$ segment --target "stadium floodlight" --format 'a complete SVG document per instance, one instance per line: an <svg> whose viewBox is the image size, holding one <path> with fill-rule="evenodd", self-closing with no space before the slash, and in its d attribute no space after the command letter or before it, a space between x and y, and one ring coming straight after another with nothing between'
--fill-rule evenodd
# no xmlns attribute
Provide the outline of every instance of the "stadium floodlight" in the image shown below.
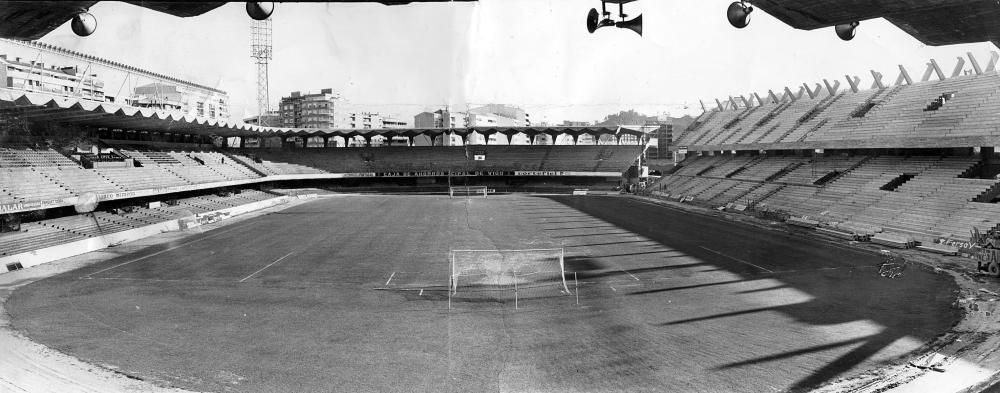
<svg viewBox="0 0 1000 393"><path fill-rule="evenodd" d="M253 20L264 20L268 18L272 14L274 7L273 2L246 2L246 9L247 13Z"/></svg>
<svg viewBox="0 0 1000 393"><path fill-rule="evenodd" d="M550 298L573 294L568 287L565 266L565 254L562 248L547 249L470 250L452 250L450 254L449 309L453 298L473 299L477 301L486 301L503 302L513 300L516 309L520 299L533 298Z"/></svg>
<svg viewBox="0 0 1000 393"><path fill-rule="evenodd" d="M77 35L81 37L85 37L95 33L97 26L97 22L95 17L85 10L84 10L74 16L71 22L71 30Z"/></svg>
<svg viewBox="0 0 1000 393"><path fill-rule="evenodd" d="M750 22L750 18L753 8L750 4L745 1L738 1L730 4L727 11L727 18L730 24L735 27L741 29L746 27Z"/></svg>
<svg viewBox="0 0 1000 393"><path fill-rule="evenodd" d="M850 41L855 37L856 33L856 29L860 23L856 21L848 24L839 24L835 26L835 32L839 38L845 41Z"/></svg>

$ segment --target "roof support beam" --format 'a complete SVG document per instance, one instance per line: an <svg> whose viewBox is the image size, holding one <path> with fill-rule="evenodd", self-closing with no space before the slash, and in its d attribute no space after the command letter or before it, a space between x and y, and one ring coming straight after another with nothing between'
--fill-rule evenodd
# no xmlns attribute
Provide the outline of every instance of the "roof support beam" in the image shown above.
<svg viewBox="0 0 1000 393"><path fill-rule="evenodd" d="M957 57L957 62L951 76L952 78L960 76L963 70L964 70L965 60L963 57Z"/></svg>
<svg viewBox="0 0 1000 393"><path fill-rule="evenodd" d="M859 86L861 80L860 77L856 76L852 77L848 75L844 75L853 93L857 93L859 90L858 86Z"/></svg>
<svg viewBox="0 0 1000 393"><path fill-rule="evenodd" d="M721 101L720 100L716 98L715 100L717 104L719 111L724 111L725 109Z"/></svg>
<svg viewBox="0 0 1000 393"><path fill-rule="evenodd" d="M758 103L758 105L760 105L762 106L764 102L758 94L758 93L755 92L751 94L755 97Z"/></svg>
<svg viewBox="0 0 1000 393"><path fill-rule="evenodd" d="M894 85L899 86L905 82L907 86L908 85L912 85L912 80L908 72L902 64L898 65L900 73L895 82Z"/></svg>
<svg viewBox="0 0 1000 393"><path fill-rule="evenodd" d="M701 100L699 100L699 102L703 111L704 112L708 112L708 111L703 101Z"/></svg>
<svg viewBox="0 0 1000 393"><path fill-rule="evenodd" d="M990 59L985 69L984 68L984 72L988 72L995 71L997 64L999 58L1000 60L1000 54L994 51L991 51L991 54Z"/></svg>
<svg viewBox="0 0 1000 393"><path fill-rule="evenodd" d="M787 86L784 88L785 96L786 97L787 97L793 102L797 101L797 97L795 97Z"/></svg>
<svg viewBox="0 0 1000 393"><path fill-rule="evenodd" d="M729 96L729 101L732 106L733 110L737 110L738 109L738 105L734 98L731 96Z"/></svg>
<svg viewBox="0 0 1000 393"><path fill-rule="evenodd" d="M982 75L983 71L974 55L973 56L972 52L967 52L967 55L969 59L971 65L976 75Z"/></svg>
<svg viewBox="0 0 1000 393"><path fill-rule="evenodd" d="M830 84L828 80L824 79L824 83L830 96L832 96L836 94L840 86L840 82L837 80L835 80L833 85Z"/></svg>
<svg viewBox="0 0 1000 393"><path fill-rule="evenodd" d="M752 103L752 98L751 96L751 100L746 100L748 99L744 96L743 95L739 96L740 99L743 103L745 108L750 108L753 106Z"/></svg>
<svg viewBox="0 0 1000 393"><path fill-rule="evenodd" d="M873 84L871 88L874 89L878 88L879 89L884 89L885 87L883 82L882 81L883 75L875 70L870 71L873 77Z"/></svg>
<svg viewBox="0 0 1000 393"><path fill-rule="evenodd" d="M935 60L931 59L929 63L927 63L927 67L924 74L922 78L922 82L926 82L930 80L932 74L936 74L941 82L946 79L943 73Z"/></svg>
<svg viewBox="0 0 1000 393"><path fill-rule="evenodd" d="M768 93L769 98L772 102L776 104L781 103L781 102L774 93L773 90L769 90Z"/></svg>
<svg viewBox="0 0 1000 393"><path fill-rule="evenodd" d="M805 83L804 82L802 86L809 97L811 99L815 99L815 95L813 91L809 88L808 84Z"/></svg>
<svg viewBox="0 0 1000 393"><path fill-rule="evenodd" d="M930 63L933 67L935 73L939 80L940 81L947 79L938 64L935 59L931 58Z"/></svg>

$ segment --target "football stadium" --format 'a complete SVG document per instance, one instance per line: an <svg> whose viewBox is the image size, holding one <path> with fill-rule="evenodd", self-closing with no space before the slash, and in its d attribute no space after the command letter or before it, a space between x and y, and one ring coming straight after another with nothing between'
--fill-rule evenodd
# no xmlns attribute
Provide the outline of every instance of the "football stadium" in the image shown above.
<svg viewBox="0 0 1000 393"><path fill-rule="evenodd" d="M808 50L813 59L775 68L764 55L727 70L733 77L710 88L712 66L704 65L704 78L663 71L664 80L696 79L697 88L720 96L661 103L673 113L647 116L624 110L593 122L564 119L603 114L605 98L617 90L662 93L638 72L616 71L633 85L593 83L597 99L575 101L589 92L565 85L562 104L412 104L404 88L454 92L453 86L430 87L432 79L480 69L473 60L461 67L413 42L403 45L422 53L409 63L377 60L378 42L432 29L461 32L484 63L504 62L484 38L487 22L440 22L435 28L398 23L444 13L497 20L517 11L552 18L572 9L573 45L622 45L651 37L663 4L622 0L553 3L550 11L532 2L464 1L334 1L324 4L185 2L6 2L0 8L0 243L0 392L1000 392L1000 128L999 9L995 1L813 2L766 0L689 5L711 10L726 34L802 35L795 43L823 36L839 42ZM219 23L238 23L250 36L251 57L239 42L243 72L210 63L213 42L175 44ZM808 70L825 62L895 63L889 37L941 56L909 65L826 79ZM482 78L522 98L561 86L520 82L515 75L579 62L558 54ZM391 81L357 90L331 74L384 71L427 73L425 84ZM335 21L319 33L302 26L335 13L371 27L369 36L335 40ZM109 49L110 42L154 35L132 23L177 26L175 42ZM330 50L349 71L330 71L301 60ZM594 61L615 70L665 65L613 57ZM786 85L746 93L753 70ZM277 33L292 25L302 28L294 46ZM382 103L350 102L347 95L386 97ZM643 48L667 52L673 37ZM870 44L887 60L859 55ZM532 47L518 31L509 45ZM283 55L311 72L277 61ZM418 65L432 57L441 70Z"/></svg>

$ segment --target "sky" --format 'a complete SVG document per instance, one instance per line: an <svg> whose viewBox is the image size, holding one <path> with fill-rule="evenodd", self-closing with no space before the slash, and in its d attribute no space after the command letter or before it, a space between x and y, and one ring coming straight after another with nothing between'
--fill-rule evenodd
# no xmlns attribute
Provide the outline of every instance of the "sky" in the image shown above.
<svg viewBox="0 0 1000 393"><path fill-rule="evenodd" d="M809 31L795 30L763 12L756 12L749 27L737 30L729 25L724 14L730 1L637 1L626 5L626 14L643 16L643 37L626 29L604 28L590 35L584 26L588 10L601 4L596 0L482 0L472 3L434 3L387 6L379 4L278 3L272 16L274 57L270 65L270 100L272 108L292 91L313 92L330 87L353 103L411 120L416 113L448 106L454 110L489 103L505 103L525 107L534 122L593 121L621 110L636 109L647 114L696 115L701 112L700 102L774 90L837 79L846 87L845 75L859 75L865 88L871 84L870 70L882 71L888 84L895 81L900 63L917 79L933 57L948 74L958 58L971 51L984 66L995 47L989 43L928 47L882 19L863 21L853 42L840 41L831 28ZM179 18L124 3L102 1L89 9L99 22L95 34L77 38L66 24L39 40L228 91L234 120L256 114L256 66L249 56L250 20L242 3L230 3L200 16ZM98 70L110 93L124 88L123 76Z"/></svg>

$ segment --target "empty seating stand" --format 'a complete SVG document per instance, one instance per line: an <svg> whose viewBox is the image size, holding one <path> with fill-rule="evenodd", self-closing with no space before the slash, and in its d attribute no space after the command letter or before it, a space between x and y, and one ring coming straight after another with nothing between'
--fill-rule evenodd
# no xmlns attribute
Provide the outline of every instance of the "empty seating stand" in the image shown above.
<svg viewBox="0 0 1000 393"><path fill-rule="evenodd" d="M187 198L179 200L180 204L175 206L164 205L159 208L150 209L136 206L130 213L114 213L98 211L92 214L77 215L39 221L22 223L20 232L0 233L0 256L13 255L85 239L129 230L178 218L270 199L277 196L262 191L248 190L241 193L223 197L213 195Z"/></svg>
<svg viewBox="0 0 1000 393"><path fill-rule="evenodd" d="M21 202L44 201L72 197L85 190L75 189L58 181L74 177L73 170L83 170L80 166L73 161L52 149L9 146L0 148L0 201L13 202ZM70 176L62 176L63 173L70 173Z"/></svg>
<svg viewBox="0 0 1000 393"><path fill-rule="evenodd" d="M274 148L232 150L233 156L246 165L254 167L259 171L272 175L330 173L414 172L469 171L529 171L622 172L635 162L642 150L642 146L608 145L580 146L547 145L471 145L455 147L346 147L280 149Z"/></svg>
<svg viewBox="0 0 1000 393"><path fill-rule="evenodd" d="M871 232L885 232L924 240L936 238L967 239L973 226L984 232L1000 224L1000 204L977 202L1000 187L997 180L962 177L979 167L979 157L901 156L880 156L780 157L748 159L753 156L718 155L688 158L677 171L662 178L649 189L661 195L694 196L694 202L713 206L722 206L730 203L759 204L836 227L855 228L874 228ZM776 168L795 168L767 181ZM746 167L730 178L721 176L738 167ZM821 178L833 179L822 185L814 184Z"/></svg>
<svg viewBox="0 0 1000 393"><path fill-rule="evenodd" d="M794 100L784 96L779 104L765 103L761 106L721 110L716 109L705 112L687 129L680 131L674 144L678 146L687 146L691 150L740 150L740 145L755 145L746 150L760 150L762 145L813 142L851 142L845 145L857 146L872 141L882 141L902 146L907 139L918 141L928 147L936 146L932 140L959 137L982 136L1000 136L1000 74L992 72L979 75L962 75L943 80L934 80L855 92L848 90L831 95L822 90L816 98L800 97Z"/></svg>

